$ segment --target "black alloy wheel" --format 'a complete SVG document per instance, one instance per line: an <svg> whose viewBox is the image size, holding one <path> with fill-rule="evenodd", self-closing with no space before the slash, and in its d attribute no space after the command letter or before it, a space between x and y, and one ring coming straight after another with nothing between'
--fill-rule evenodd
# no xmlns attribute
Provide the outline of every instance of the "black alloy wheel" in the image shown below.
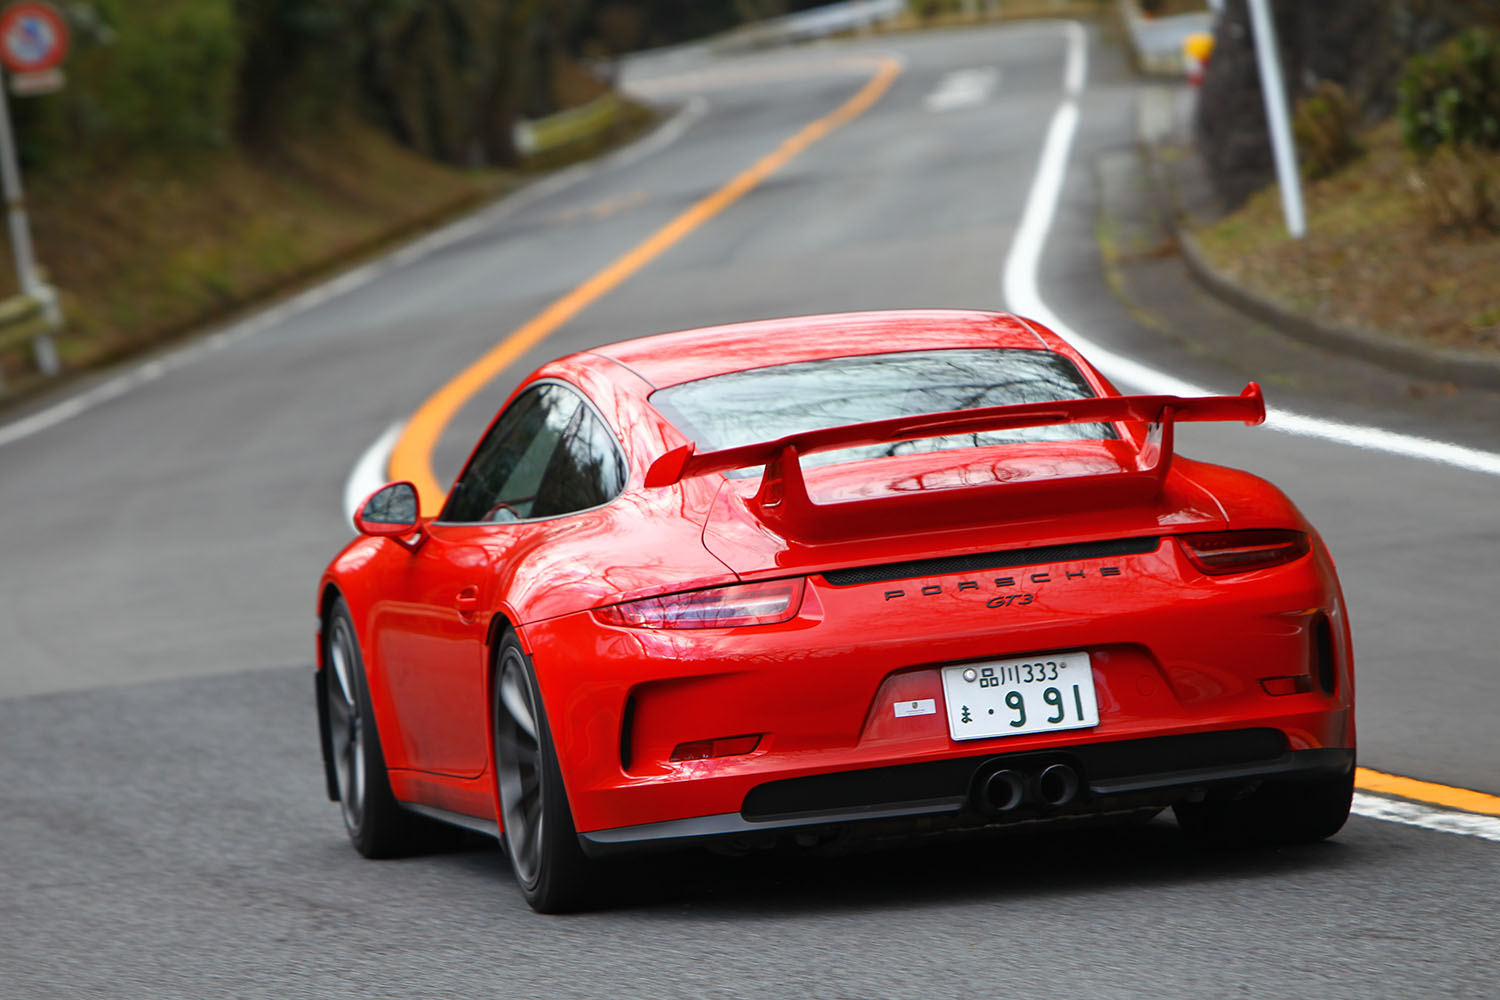
<svg viewBox="0 0 1500 1000"><path fill-rule="evenodd" d="M495 733L495 770L504 842L517 881L529 905L538 912L553 913L579 909L587 905L595 885L593 866L583 854L578 841L540 694L529 662L512 633L506 636L497 651L493 706Z"/></svg>
<svg viewBox="0 0 1500 1000"><path fill-rule="evenodd" d="M347 606L340 597L330 609L324 624L324 682L326 686L329 740L341 810L345 826L353 846L365 857L378 858L401 856L416 849L428 824L400 807L392 792L371 708L362 656Z"/></svg>

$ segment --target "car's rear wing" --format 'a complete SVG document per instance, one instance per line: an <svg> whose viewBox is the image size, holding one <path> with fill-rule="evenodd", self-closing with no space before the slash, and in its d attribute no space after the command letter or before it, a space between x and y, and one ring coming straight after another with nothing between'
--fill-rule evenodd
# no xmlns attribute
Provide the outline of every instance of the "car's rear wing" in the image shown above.
<svg viewBox="0 0 1500 1000"><path fill-rule="evenodd" d="M766 466L752 504L757 516L785 535L809 539L857 536L880 531L908 515L939 514L944 526L994 520L1035 507L1031 501L1046 499L1063 508L1147 499L1159 493L1173 456L1173 423L1180 421L1241 421L1251 426L1265 420L1265 407L1259 385L1251 381L1239 396L1186 397L1151 395L1082 398L916 415L808 431L772 440L699 454L691 442L665 453L650 466L645 479L646 487L666 487L693 476ZM1117 421L1146 423L1148 427L1132 469L1111 473L927 491L831 504L814 504L807 491L799 459L804 454L950 435L1054 425Z"/></svg>

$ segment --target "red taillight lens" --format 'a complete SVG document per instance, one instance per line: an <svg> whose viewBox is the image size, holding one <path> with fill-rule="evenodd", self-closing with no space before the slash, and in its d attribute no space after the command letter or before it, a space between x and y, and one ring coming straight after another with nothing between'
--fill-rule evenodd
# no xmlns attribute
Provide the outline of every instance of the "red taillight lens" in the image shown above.
<svg viewBox="0 0 1500 1000"><path fill-rule="evenodd" d="M799 579L737 585L643 599L594 610L595 617L608 624L628 627L674 629L719 628L782 623L793 618L801 608L805 580Z"/></svg>
<svg viewBox="0 0 1500 1000"><path fill-rule="evenodd" d="M1304 532L1285 530L1246 530L1224 532L1178 535L1177 540L1192 563L1204 574L1220 575L1253 571L1288 563L1310 553L1309 537Z"/></svg>

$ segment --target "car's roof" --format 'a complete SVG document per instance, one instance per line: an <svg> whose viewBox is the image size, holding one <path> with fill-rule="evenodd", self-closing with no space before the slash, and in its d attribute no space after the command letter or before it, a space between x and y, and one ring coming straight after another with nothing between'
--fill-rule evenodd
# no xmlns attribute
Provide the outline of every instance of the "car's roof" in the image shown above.
<svg viewBox="0 0 1500 1000"><path fill-rule="evenodd" d="M657 388L722 374L779 364L885 352L955 348L1017 348L1073 353L1054 336L1045 336L1015 315L955 310L905 310L804 316L718 326L641 338L599 347L590 352L620 363Z"/></svg>

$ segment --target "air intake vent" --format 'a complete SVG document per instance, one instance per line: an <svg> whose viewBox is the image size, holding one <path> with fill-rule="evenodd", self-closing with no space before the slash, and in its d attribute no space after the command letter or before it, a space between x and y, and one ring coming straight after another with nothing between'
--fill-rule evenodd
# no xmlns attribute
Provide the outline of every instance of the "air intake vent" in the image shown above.
<svg viewBox="0 0 1500 1000"><path fill-rule="evenodd" d="M907 579L986 571L991 570L1153 552L1159 546L1160 538L1156 536L1141 537L1068 544L893 563L828 571L822 575L832 585L842 587Z"/></svg>

